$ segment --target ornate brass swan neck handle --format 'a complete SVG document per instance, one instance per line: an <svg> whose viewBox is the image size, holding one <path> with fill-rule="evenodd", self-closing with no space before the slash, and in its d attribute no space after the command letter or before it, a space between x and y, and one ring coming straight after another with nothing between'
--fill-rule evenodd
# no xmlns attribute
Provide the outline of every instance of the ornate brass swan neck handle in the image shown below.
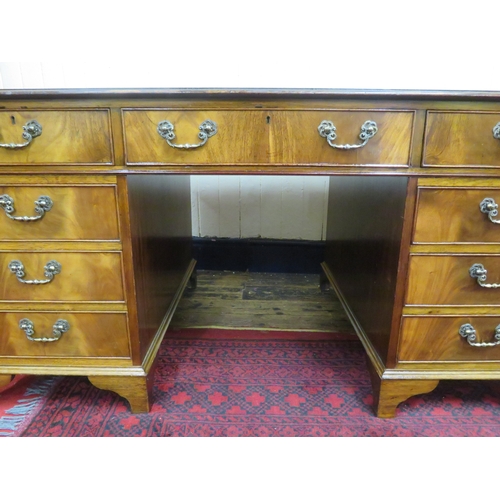
<svg viewBox="0 0 500 500"><path fill-rule="evenodd" d="M474 347L492 347L500 345L500 324L495 328L495 332L494 336L495 342L476 342L477 338L476 330L474 328L470 323L460 325L459 333L462 337L466 338L469 344Z"/></svg>
<svg viewBox="0 0 500 500"><path fill-rule="evenodd" d="M70 328L70 325L68 321L61 319L57 320L54 324L52 333L54 337L34 337L35 333L34 323L30 320L26 318L20 320L19 324L19 328L23 330L26 334L27 339L31 341L40 342L52 342L56 341L60 339L63 333L67 332Z"/></svg>
<svg viewBox="0 0 500 500"><path fill-rule="evenodd" d="M493 218L498 216L498 205L493 198L486 198L481 201L479 206L481 212L487 214L490 221L496 224L500 224L500 220Z"/></svg>
<svg viewBox="0 0 500 500"><path fill-rule="evenodd" d="M487 288L500 288L500 284L496 283L485 283L487 278L487 270L481 263L476 263L471 266L469 270L470 277L476 279L478 284L482 287Z"/></svg>
<svg viewBox="0 0 500 500"><path fill-rule="evenodd" d="M33 216L16 216L10 215L15 211L14 204L14 200L9 195L0 195L0 206L5 212L8 217L13 220L26 222L38 220L42 218L46 212L50 210L53 206L53 202L50 197L42 195L35 202L35 212L39 215Z"/></svg>
<svg viewBox="0 0 500 500"><path fill-rule="evenodd" d="M60 263L54 260L48 262L44 267L44 274L47 279L43 280L25 280L24 277L25 275L24 266L21 261L17 260L12 260L8 266L11 272L16 275L17 279L23 284L36 285L41 285L49 283L54 279L55 275L60 273L62 267Z"/></svg>
<svg viewBox="0 0 500 500"><path fill-rule="evenodd" d="M500 141L500 122L498 122L493 128L493 135L495 139L499 139Z"/></svg>
<svg viewBox="0 0 500 500"><path fill-rule="evenodd" d="M359 137L362 142L359 144L349 145L351 144L334 144L334 142L337 137L336 128L332 121L323 120L318 127L318 131L321 137L326 138L329 145L333 148L347 150L360 148L365 146L372 137L378 132L378 128L376 122L368 120L361 126L361 130Z"/></svg>
<svg viewBox="0 0 500 500"><path fill-rule="evenodd" d="M198 133L198 137L202 142L195 144L175 144L171 142L175 139L174 126L170 121L165 120L158 123L157 130L160 136L166 140L166 141L171 147L179 149L194 149L205 145L209 138L216 134L218 130L216 123L211 120L205 120L199 127L200 132Z"/></svg>
<svg viewBox="0 0 500 500"><path fill-rule="evenodd" d="M22 139L23 138L25 142L17 144L13 143L0 144L0 147L8 149L18 149L23 148L27 146L31 143L33 139L41 135L42 133L42 126L35 120L31 120L26 123L23 127Z"/></svg>

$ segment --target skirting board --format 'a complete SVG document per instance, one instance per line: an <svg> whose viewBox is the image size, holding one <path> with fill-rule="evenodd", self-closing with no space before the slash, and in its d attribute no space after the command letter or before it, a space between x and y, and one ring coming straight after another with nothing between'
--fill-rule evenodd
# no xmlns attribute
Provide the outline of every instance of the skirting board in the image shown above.
<svg viewBox="0 0 500 500"><path fill-rule="evenodd" d="M216 270L220 271L292 273L319 274L321 270L321 263L324 259L325 242L319 241L260 239L205 238L193 237L193 244L194 257L197 261L197 269L204 270Z"/></svg>

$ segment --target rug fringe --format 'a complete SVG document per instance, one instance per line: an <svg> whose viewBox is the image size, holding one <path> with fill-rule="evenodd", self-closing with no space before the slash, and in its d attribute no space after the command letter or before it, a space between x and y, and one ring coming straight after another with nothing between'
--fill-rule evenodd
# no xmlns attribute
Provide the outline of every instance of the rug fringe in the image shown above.
<svg viewBox="0 0 500 500"><path fill-rule="evenodd" d="M0 436L14 436L24 424L33 411L37 409L40 403L46 396L48 391L55 386L56 376L35 381L31 386L27 388L22 398L18 400L17 404L13 407L5 411L5 415L0 418Z"/></svg>

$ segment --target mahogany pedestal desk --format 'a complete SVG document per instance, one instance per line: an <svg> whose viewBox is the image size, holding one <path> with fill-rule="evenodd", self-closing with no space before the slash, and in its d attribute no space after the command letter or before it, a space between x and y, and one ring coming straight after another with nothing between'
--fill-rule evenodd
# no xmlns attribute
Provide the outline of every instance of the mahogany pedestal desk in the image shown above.
<svg viewBox="0 0 500 500"><path fill-rule="evenodd" d="M330 175L327 247L323 267L325 277L335 289L365 348L372 378L376 415L394 417L397 405L413 395L432 391L441 379L500 379L500 216L500 92L270 90L94 90L0 91L0 385L8 384L13 374L84 375L99 388L115 391L128 400L133 412L148 412L156 354L176 306L195 266L191 253L190 195L190 174Z"/></svg>

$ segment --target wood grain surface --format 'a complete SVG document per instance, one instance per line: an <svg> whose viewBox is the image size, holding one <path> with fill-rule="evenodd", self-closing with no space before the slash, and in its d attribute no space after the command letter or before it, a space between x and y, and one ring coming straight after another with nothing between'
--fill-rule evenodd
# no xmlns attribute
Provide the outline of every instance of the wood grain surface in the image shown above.
<svg viewBox="0 0 500 500"><path fill-rule="evenodd" d="M0 312L0 329L3 333L0 339L0 355L9 357L16 356L21 357L46 358L49 364L51 358L72 357L98 357L109 358L116 357L129 358L130 354L126 314L120 313L74 313L70 312L50 313L23 311L13 311L9 312ZM28 340L24 331L19 328L19 321L25 318L30 319L34 324L35 333L34 337L52 337L53 325L59 319L67 320L70 324L70 329L62 335L59 340L52 342L36 342Z"/></svg>
<svg viewBox="0 0 500 500"><path fill-rule="evenodd" d="M487 214L481 212L480 203L486 198L492 198L500 204L500 189L495 189L482 187L470 188L466 186L460 187L443 187L439 189L435 188L419 187L417 206L417 213L413 238L414 243L500 243L500 224L496 224L490 221Z"/></svg>
<svg viewBox="0 0 500 500"><path fill-rule="evenodd" d="M35 216L35 201L42 195L51 197L54 206L41 219L29 222L17 221L9 219L3 210L0 210L0 241L20 241L24 240L53 241L76 240L80 241L91 240L120 240L117 212L116 191L115 186L90 186L70 185L62 186L46 185L32 186L14 186L2 184L0 179L0 195L5 194L14 199L15 211L12 216Z"/></svg>
<svg viewBox="0 0 500 500"><path fill-rule="evenodd" d="M13 143L17 144L25 142L22 138L22 128L29 120L36 120L42 127L42 134L32 140L31 144L21 149L10 149L0 148L0 164L16 165L31 164L51 165L56 164L113 164L113 152L111 140L109 111L105 110L67 110L55 111L31 109L29 110L18 110L0 111L0 143Z"/></svg>
<svg viewBox="0 0 500 500"><path fill-rule="evenodd" d="M494 138L493 129L500 121L500 112L440 112L428 111L425 139L423 165L431 167L454 166L479 167L500 167L500 140Z"/></svg>

